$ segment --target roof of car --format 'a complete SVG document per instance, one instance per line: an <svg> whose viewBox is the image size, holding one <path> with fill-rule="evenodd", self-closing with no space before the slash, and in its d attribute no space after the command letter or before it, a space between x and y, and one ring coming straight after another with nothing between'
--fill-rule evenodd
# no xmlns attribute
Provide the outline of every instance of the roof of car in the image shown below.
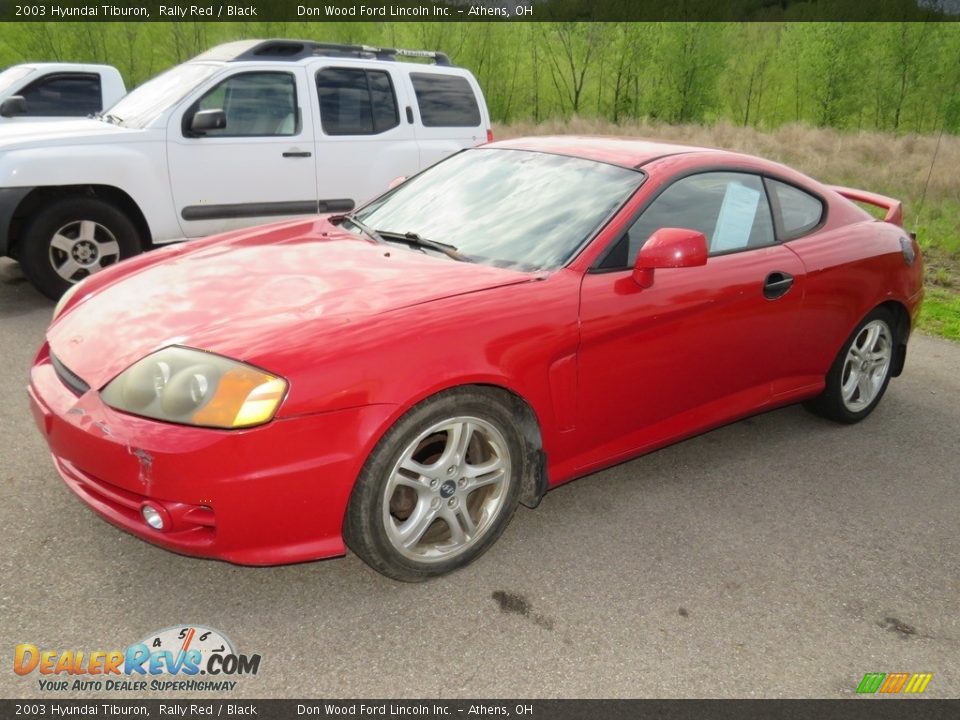
<svg viewBox="0 0 960 720"><path fill-rule="evenodd" d="M211 48L197 56L192 60L229 62L270 60L292 62L303 61L318 57L354 58L385 61L395 61L400 58L412 58L432 60L435 65L451 66L449 58L445 53L432 50L416 50L363 45L328 43L309 40L273 39L252 39L225 43Z"/></svg>
<svg viewBox="0 0 960 720"><path fill-rule="evenodd" d="M636 168L653 160L668 156L689 153L717 153L724 152L716 149L659 142L652 140L611 137L561 136L544 136L542 137L526 137L495 142L484 147L517 149L565 155L598 161L630 168Z"/></svg>

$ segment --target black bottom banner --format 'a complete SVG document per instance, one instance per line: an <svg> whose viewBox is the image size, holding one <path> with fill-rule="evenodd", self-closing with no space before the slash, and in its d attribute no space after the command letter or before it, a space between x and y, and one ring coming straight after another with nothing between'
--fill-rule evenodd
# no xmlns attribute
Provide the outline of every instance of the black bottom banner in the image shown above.
<svg viewBox="0 0 960 720"><path fill-rule="evenodd" d="M177 718L181 720L205 720L209 718L264 718L270 720L288 720L292 718L536 718L540 720L609 720L641 718L647 720L753 718L793 720L829 720L833 718L864 720L896 720L900 718L960 718L960 700L880 699L861 698L845 700L241 700L234 701L214 700L0 700L0 719L33 718L38 720L68 718Z"/></svg>

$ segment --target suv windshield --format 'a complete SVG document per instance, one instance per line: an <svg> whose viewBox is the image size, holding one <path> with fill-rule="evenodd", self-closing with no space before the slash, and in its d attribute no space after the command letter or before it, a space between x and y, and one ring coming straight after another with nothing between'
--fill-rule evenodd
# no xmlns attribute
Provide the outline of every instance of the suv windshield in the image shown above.
<svg viewBox="0 0 960 720"><path fill-rule="evenodd" d="M197 63L193 62L177 66L140 85L103 113L107 116L112 116L128 127L144 128L165 110L180 100L200 83L219 69L221 64Z"/></svg>
<svg viewBox="0 0 960 720"><path fill-rule="evenodd" d="M473 260L497 266L529 270L557 268L569 261L643 182L643 172L584 159L522 150L479 148L462 152L420 174L358 211L355 216L365 225L387 235L411 233L455 247L459 253Z"/></svg>
<svg viewBox="0 0 960 720"><path fill-rule="evenodd" d="M12 67L0 73L0 91L6 90L19 80L33 72L33 68L29 67Z"/></svg>

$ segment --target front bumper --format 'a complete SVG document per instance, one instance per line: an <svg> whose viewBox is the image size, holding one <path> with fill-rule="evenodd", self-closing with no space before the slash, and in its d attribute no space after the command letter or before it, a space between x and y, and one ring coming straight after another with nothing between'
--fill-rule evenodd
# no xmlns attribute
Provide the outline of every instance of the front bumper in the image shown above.
<svg viewBox="0 0 960 720"><path fill-rule="evenodd" d="M58 377L44 345L32 369L28 392L35 421L48 443L58 472L71 490L104 519L142 539L178 553L252 565L275 565L342 555L346 551L341 535L343 518L352 487L379 429L393 409L390 405L378 405L278 420L259 427L234 431L193 428L154 421L118 412L102 403L96 389L77 396ZM145 503L158 507L169 521L162 532L148 526L139 512Z"/></svg>

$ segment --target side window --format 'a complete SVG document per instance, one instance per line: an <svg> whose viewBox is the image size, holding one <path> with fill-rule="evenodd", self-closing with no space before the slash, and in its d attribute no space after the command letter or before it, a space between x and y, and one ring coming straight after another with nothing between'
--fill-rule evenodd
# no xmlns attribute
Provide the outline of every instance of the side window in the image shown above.
<svg viewBox="0 0 960 720"><path fill-rule="evenodd" d="M103 110L100 77L95 74L58 74L41 78L29 84L18 94L24 97L27 103L27 116L47 117L60 116L86 116Z"/></svg>
<svg viewBox="0 0 960 720"><path fill-rule="evenodd" d="M420 73L411 73L411 78L414 88L423 125L427 127L475 127L481 124L480 110L474 93L468 81L461 76Z"/></svg>
<svg viewBox="0 0 960 720"><path fill-rule="evenodd" d="M632 266L641 247L656 230L666 227L688 228L702 232L707 238L709 251L712 255L771 245L775 240L771 214L762 180L758 176L744 173L715 172L694 175L678 180L661 193L633 224L601 264L601 268L619 268Z"/></svg>
<svg viewBox="0 0 960 720"><path fill-rule="evenodd" d="M322 128L327 135L369 135L382 133L397 126L399 122L395 93L389 73L384 71L368 70L357 68L326 68L317 72L316 77Z"/></svg>
<svg viewBox="0 0 960 720"><path fill-rule="evenodd" d="M821 221L823 214L823 204L819 199L796 187L769 178L768 183L775 198L779 211L784 233L786 239L800 236L817 226Z"/></svg>
<svg viewBox="0 0 960 720"><path fill-rule="evenodd" d="M185 115L185 121L199 110L222 110L226 117L226 128L204 132L205 137L240 137L291 136L297 133L299 120L295 79L289 72L250 72L231 76L217 85L196 102Z"/></svg>

